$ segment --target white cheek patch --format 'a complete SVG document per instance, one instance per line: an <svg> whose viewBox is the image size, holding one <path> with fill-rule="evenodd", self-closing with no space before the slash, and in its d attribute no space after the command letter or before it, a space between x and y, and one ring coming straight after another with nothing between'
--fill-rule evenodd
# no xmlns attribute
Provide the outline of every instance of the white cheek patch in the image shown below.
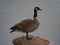
<svg viewBox="0 0 60 45"><path fill-rule="evenodd" d="M36 10L38 10L37 7Z"/></svg>

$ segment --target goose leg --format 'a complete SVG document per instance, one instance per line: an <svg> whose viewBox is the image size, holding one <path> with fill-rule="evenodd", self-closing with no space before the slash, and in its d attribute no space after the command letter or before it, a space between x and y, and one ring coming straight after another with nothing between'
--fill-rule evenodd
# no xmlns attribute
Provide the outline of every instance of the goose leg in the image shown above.
<svg viewBox="0 0 60 45"><path fill-rule="evenodd" d="M28 40L28 32L26 32L26 37Z"/></svg>
<svg viewBox="0 0 60 45"><path fill-rule="evenodd" d="M27 40L31 40L33 39L28 37L28 32L26 32L26 38Z"/></svg>

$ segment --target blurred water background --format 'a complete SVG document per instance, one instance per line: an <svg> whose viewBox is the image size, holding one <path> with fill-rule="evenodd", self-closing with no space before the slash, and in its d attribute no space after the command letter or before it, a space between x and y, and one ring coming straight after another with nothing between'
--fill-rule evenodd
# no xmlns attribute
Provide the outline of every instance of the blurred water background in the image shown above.
<svg viewBox="0 0 60 45"><path fill-rule="evenodd" d="M38 15L40 23L41 23L39 28L34 32L28 34L38 36L49 40L51 42L50 45L60 45L60 0L0 0L0 44L3 45L13 45L11 41L15 38L19 36L25 35L25 33L15 32L14 31L11 35L9 32L10 32L9 28L15 24L19 22L24 19L29 18L33 18L33 10L35 6L38 6L42 9L44 9L40 12L38 12Z"/></svg>

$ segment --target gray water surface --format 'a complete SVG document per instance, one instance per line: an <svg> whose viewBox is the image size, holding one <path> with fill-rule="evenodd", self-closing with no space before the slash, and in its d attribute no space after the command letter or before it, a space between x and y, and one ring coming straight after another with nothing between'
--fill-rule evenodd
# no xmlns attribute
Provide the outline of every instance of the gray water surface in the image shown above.
<svg viewBox="0 0 60 45"><path fill-rule="evenodd" d="M24 19L28 18L32 18L33 14L33 10L35 6L37 6L36 0L0 0L0 44L3 45L13 45L11 41L15 38L19 36L25 35L25 33L15 32L14 31L11 35L9 32L10 32L9 28L15 24L19 22ZM38 0L39 7L44 10L41 11L37 13L39 14L38 15L40 23L40 27L34 32L30 33L32 35L38 36L44 38L45 38L51 41L53 43L50 45L60 45L60 0Z"/></svg>

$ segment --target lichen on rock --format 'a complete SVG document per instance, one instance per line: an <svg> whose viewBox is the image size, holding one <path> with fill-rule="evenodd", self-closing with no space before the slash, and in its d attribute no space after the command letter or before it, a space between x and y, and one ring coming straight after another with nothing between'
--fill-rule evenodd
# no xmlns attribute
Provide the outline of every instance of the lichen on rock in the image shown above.
<svg viewBox="0 0 60 45"><path fill-rule="evenodd" d="M29 38L32 38L27 40L25 36L21 36L23 37L18 37L15 39L13 39L12 43L15 45L49 45L49 41L45 39L35 36L29 36Z"/></svg>

